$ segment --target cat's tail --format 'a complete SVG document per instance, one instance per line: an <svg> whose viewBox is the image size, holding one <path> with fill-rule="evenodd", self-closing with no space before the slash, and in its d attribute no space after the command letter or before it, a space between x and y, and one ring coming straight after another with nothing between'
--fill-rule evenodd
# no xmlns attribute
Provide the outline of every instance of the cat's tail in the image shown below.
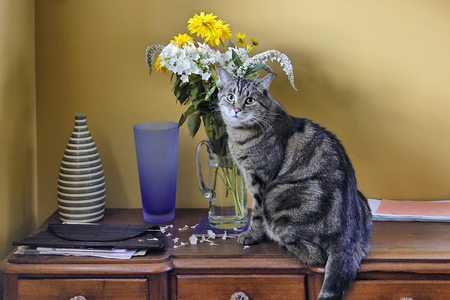
<svg viewBox="0 0 450 300"><path fill-rule="evenodd" d="M348 290L357 273L361 259L358 258L359 255L352 255L348 252L346 256L344 253L339 253L335 254L331 254L328 258L325 268L325 276L322 288L319 294L318 300L338 300L342 299L344 292Z"/></svg>
<svg viewBox="0 0 450 300"><path fill-rule="evenodd" d="M358 191L359 200L361 201L363 212L359 215L358 230L350 232L343 236L343 240L348 242L343 244L339 247L334 248L334 252L329 253L327 259L325 266L325 276L322 288L319 294L318 300L340 300L348 289L355 278L361 262L369 251L372 222L370 208L366 199L362 193Z"/></svg>

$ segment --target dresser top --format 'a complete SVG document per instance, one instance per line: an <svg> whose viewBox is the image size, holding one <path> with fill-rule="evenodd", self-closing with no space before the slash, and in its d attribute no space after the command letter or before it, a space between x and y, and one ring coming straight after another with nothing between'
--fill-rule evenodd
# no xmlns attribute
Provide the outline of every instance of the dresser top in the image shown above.
<svg viewBox="0 0 450 300"><path fill-rule="evenodd" d="M201 262L218 262L221 258L227 266L234 263L243 267L247 264L257 267L259 262L263 268L265 263L276 263L282 268L286 266L299 268L305 268L300 263L294 260L284 248L273 242L267 241L257 245L246 247L237 243L236 239L224 239L217 237L214 241L215 245L206 242L193 245L189 244L189 238L194 232L193 228L198 222L201 217L207 217L207 209L177 209L175 220L158 224L162 226L172 225L165 231L166 239L166 250L151 252L145 256L133 258L129 260L118 260L85 257L42 256L34 255L18 255L10 254L5 260L1 269L5 268L5 261L10 267L15 264L96 264L113 263L142 265L172 263L182 268L184 262L201 267ZM398 222L374 222L372 237L371 250L368 256L363 260L362 269L370 269L375 265L380 265L387 262L403 264L423 264L450 263L450 223ZM106 209L104 218L100 223L107 224L146 224L142 216L142 209ZM35 233L46 228L49 223L60 223L57 211L36 229ZM182 242L187 244L179 247ZM178 242L173 241L178 237Z"/></svg>

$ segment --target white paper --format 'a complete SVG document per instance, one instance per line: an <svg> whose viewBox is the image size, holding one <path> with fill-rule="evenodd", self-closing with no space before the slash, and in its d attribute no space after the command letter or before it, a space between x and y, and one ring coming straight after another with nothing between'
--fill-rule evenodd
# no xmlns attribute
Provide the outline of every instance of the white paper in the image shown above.
<svg viewBox="0 0 450 300"><path fill-rule="evenodd" d="M118 259L131 259L132 256L142 256L146 254L146 249L139 250L121 249L99 249L77 248L60 248L38 247L36 249L25 246L19 246L15 254L50 255L77 256L89 256L105 258Z"/></svg>
<svg viewBox="0 0 450 300"><path fill-rule="evenodd" d="M434 222L450 222L450 216L436 216L414 215L406 215L390 214L376 213L376 211L381 204L382 199L367 199L372 212L373 220L376 221L411 221ZM450 200L441 200L447 202Z"/></svg>

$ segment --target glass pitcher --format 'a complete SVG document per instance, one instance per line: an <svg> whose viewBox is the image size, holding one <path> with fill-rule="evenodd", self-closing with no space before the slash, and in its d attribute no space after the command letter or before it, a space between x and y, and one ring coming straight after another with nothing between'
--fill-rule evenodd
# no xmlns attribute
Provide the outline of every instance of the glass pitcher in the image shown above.
<svg viewBox="0 0 450 300"><path fill-rule="evenodd" d="M215 228L226 230L239 229L245 227L248 223L247 193L243 177L230 155L222 156L214 153L210 142L206 140L199 142L196 151L196 158L197 180L200 191L209 200L209 212L208 217L210 225ZM206 147L208 157L207 176L207 184L205 183L201 164L201 153L202 145Z"/></svg>

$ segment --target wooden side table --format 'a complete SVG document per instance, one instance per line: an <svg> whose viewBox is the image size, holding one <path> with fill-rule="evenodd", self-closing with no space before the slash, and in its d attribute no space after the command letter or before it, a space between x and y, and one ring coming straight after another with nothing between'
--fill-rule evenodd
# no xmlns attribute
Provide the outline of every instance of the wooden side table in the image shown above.
<svg viewBox="0 0 450 300"><path fill-rule="evenodd" d="M320 268L308 268L291 258L285 249L269 241L245 248L233 239L216 238L214 246L209 243L188 244L198 219L207 215L207 209L177 209L175 220L161 225L174 225L166 229L166 250L126 260L78 257L19 255L10 254L0 264L3 273L4 299L69 299L79 296L88 299L220 299L229 300L244 295L251 299L317 299L323 279L324 270ZM414 299L450 299L450 224L445 223L391 222L375 222L372 238L372 250L362 264L356 280L344 299L400 299L407 297ZM144 224L141 209L107 209L102 224ZM48 223L60 222L55 212L36 231L45 229ZM179 248L181 242L188 243Z"/></svg>

